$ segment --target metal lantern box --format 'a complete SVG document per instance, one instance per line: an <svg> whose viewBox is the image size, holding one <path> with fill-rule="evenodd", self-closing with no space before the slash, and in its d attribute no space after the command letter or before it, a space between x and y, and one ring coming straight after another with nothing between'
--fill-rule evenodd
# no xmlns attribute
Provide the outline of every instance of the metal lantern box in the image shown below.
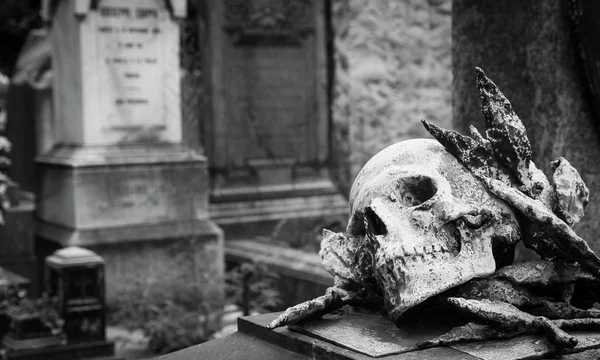
<svg viewBox="0 0 600 360"><path fill-rule="evenodd" d="M46 287L49 296L58 298L59 315L65 321L64 328L69 343L100 340L105 340L105 296L104 261L100 256L89 250L73 246L61 249L46 258Z"/></svg>

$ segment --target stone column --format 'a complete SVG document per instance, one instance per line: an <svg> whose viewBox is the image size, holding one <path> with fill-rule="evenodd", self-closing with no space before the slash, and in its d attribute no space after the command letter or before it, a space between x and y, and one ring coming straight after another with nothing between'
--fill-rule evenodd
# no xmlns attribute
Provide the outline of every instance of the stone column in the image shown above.
<svg viewBox="0 0 600 360"><path fill-rule="evenodd" d="M143 0L102 0L98 1L60 0L45 2L45 14L50 14L52 22L50 33L53 58L54 84L53 92L56 144L53 149L37 158L40 177L37 212L38 218L37 235L47 242L39 248L49 248L48 242L61 246L84 246L98 252L106 261L107 295L109 302L120 294L138 295L150 288L159 291L201 281L210 299L219 299L223 281L223 232L209 219L207 162L202 153L183 146L180 91L179 31L176 19L185 16L185 1L173 1Z"/></svg>
<svg viewBox="0 0 600 360"><path fill-rule="evenodd" d="M453 122L456 129L465 132L471 124L483 129L483 118L479 109L479 99L475 83L475 66L480 66L505 94L526 126L533 152L533 160L550 177L552 173L549 163L562 155L579 171L591 191L590 202L586 209L586 216L574 227L578 234L588 241L596 253L600 252L600 242L597 238L600 209L600 139L587 98L587 84L579 68L574 41L568 21L566 2L555 0L503 0L491 1L469 0L454 0L453 5L453 28L452 32L453 50Z"/></svg>

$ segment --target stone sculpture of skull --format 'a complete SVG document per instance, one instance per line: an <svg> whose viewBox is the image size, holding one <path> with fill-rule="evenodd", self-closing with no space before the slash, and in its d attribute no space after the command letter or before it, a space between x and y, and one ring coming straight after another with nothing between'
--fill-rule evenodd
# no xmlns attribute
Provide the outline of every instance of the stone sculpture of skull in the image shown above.
<svg viewBox="0 0 600 360"><path fill-rule="evenodd" d="M370 253L371 266L364 267L373 273L366 276L373 278L382 294L389 317L394 321L408 309L439 293L464 283L473 278L493 274L497 266L512 262L514 247L521 235L519 225L511 209L488 192L484 186L460 163L435 140L416 139L401 142L388 147L373 157L363 168L353 184L350 195L351 215L347 231L348 239L362 244Z"/></svg>

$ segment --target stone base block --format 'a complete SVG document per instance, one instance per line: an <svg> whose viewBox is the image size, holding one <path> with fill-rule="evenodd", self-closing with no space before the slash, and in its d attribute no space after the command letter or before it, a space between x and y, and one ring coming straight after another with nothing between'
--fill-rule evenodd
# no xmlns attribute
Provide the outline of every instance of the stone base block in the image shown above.
<svg viewBox="0 0 600 360"><path fill-rule="evenodd" d="M75 245L93 250L105 260L106 291L107 303L111 305L123 302L129 305L151 304L153 297L176 298L181 291L195 291L193 295L211 304L222 305L224 263L222 230L208 219L208 178L205 158L196 152L178 145L152 144L147 145L97 146L58 146L49 153L36 158L41 180L37 209L38 221L36 227L38 257L42 259L60 247Z"/></svg>
<svg viewBox="0 0 600 360"><path fill-rule="evenodd" d="M45 222L52 223L67 228L89 231L100 229L127 227L136 225L157 224L208 218L208 177L206 171L206 159L194 151L177 146L153 145L147 146L81 147L61 146L54 149L48 154L38 157L37 162L41 181L37 198L37 216Z"/></svg>
<svg viewBox="0 0 600 360"><path fill-rule="evenodd" d="M574 355L557 355L555 347L542 335L525 335L503 340L468 342L426 349L409 349L410 342L418 342L440 333L440 327L424 327L421 322L406 325L404 331L380 314L368 314L357 312L355 316L347 316L348 312L342 310L325 316L321 319L309 320L290 327L282 327L271 331L265 327L280 314L274 313L238 318L238 331L223 338L207 342L163 356L160 360L183 360L224 358L232 360L253 359L270 360L281 359L366 360L370 359L403 360L425 359L434 360L499 360L552 359L597 359L600 342L600 333L592 331L568 331L580 341L576 347L565 352Z"/></svg>
<svg viewBox="0 0 600 360"><path fill-rule="evenodd" d="M210 208L211 219L221 225L256 222L282 219L287 218L299 218L314 217L336 215L348 216L348 205L344 198L340 195L329 195L325 196L296 197L288 198L244 201L240 201L228 203L211 203Z"/></svg>
<svg viewBox="0 0 600 360"><path fill-rule="evenodd" d="M193 289L198 292L198 296L210 303L222 305L224 268L223 231L209 220L198 220L193 222L167 224L92 230L74 230L46 223L39 223L37 231L41 243L39 248L51 253L53 245L60 247L76 245L91 249L104 258L105 262L106 289L107 303L111 305L121 302L144 304L146 297L159 296L177 296L178 291Z"/></svg>

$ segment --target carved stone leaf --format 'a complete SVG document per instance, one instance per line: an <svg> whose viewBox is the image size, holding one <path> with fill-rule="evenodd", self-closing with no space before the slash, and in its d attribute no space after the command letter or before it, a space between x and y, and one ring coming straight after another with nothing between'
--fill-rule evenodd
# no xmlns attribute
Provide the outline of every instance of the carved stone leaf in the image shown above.
<svg viewBox="0 0 600 360"><path fill-rule="evenodd" d="M467 136L461 134L455 131L444 129L426 121L422 120L423 125L432 136L439 142L455 157L466 167L477 176L490 176L495 177L493 173L493 169L497 169L497 164L493 157L492 150L483 143L479 142Z"/></svg>
<svg viewBox="0 0 600 360"><path fill-rule="evenodd" d="M585 240L581 238L573 231L571 227L553 213L542 202L532 199L515 189L510 187L503 183L493 179L482 177L481 180L491 192L499 198L506 202L534 223L538 224L540 229L544 232L545 237L539 237L539 241L534 249L542 256L547 257L557 255L555 254L546 254L539 251L548 248L542 245L547 243L553 249L560 252L562 258L575 260L590 271L593 275L600 276L600 259L591 249Z"/></svg>
<svg viewBox="0 0 600 360"><path fill-rule="evenodd" d="M554 171L553 176L553 185L556 197L554 212L569 225L573 226L583 217L585 208L589 200L589 191L577 170L565 159L561 157L559 159L551 163L551 165Z"/></svg>
<svg viewBox="0 0 600 360"><path fill-rule="evenodd" d="M372 277L370 270L373 262L369 247L359 243L358 239L349 234L337 233L324 229L320 253L322 263L326 270L335 277L368 287L375 281Z"/></svg>
<svg viewBox="0 0 600 360"><path fill-rule="evenodd" d="M481 324L470 322L464 325L455 327L447 333L438 337L427 340L417 345L418 348L427 348L439 346L447 346L461 342L474 341L480 341L492 339L511 338L524 332L517 329L504 328L487 324Z"/></svg>
<svg viewBox="0 0 600 360"><path fill-rule="evenodd" d="M319 253L321 257L323 265L330 274L349 280L359 281L355 277L353 269L355 255L352 251L348 240L344 234L334 232L324 229L323 232L323 238L321 244L321 249Z"/></svg>
<svg viewBox="0 0 600 360"><path fill-rule="evenodd" d="M545 259L518 264L504 267L495 273L495 277L508 280L514 284L541 287L547 287L558 284L566 284L581 280L595 281L595 277L577 264L572 262L568 262L561 259L557 259L551 260Z"/></svg>
<svg viewBox="0 0 600 360"><path fill-rule="evenodd" d="M498 88L485 74L480 68L476 68L477 74L477 84L480 96L481 104L481 110L485 120L487 138L490 142L497 160L501 164L523 184L530 187L529 164L531 157L531 147L523 124L512 108L511 104Z"/></svg>
<svg viewBox="0 0 600 360"><path fill-rule="evenodd" d="M522 311L510 304L498 301L492 301L485 299L476 300L457 297L449 297L447 300L449 304L453 305L468 314L475 316L488 323L494 323L505 328L525 331L538 332L544 332L549 337L551 341L560 346L571 348L577 345L577 339L564 332L555 324L550 320L541 316L535 316Z"/></svg>

